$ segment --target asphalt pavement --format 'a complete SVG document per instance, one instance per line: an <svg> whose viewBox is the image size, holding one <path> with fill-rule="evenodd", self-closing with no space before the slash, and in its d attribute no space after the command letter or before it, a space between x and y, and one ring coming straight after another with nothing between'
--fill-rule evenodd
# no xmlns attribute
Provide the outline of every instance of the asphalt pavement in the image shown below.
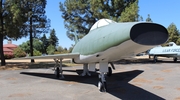
<svg viewBox="0 0 180 100"><path fill-rule="evenodd" d="M174 63L170 60L165 60L167 61L162 61L155 63L147 61L141 62L133 62L117 63L115 64L116 70L113 70L113 74L111 77L107 77L107 83L108 91L105 93L100 93L97 87L98 79L98 73L91 72L92 75L83 77L78 75L82 72L82 66L67 67L63 67L63 71L65 79L56 79L53 72L52 68L39 68L33 69L35 68L16 70L0 70L0 100L101 100L160 100L180 100L180 61Z"/></svg>

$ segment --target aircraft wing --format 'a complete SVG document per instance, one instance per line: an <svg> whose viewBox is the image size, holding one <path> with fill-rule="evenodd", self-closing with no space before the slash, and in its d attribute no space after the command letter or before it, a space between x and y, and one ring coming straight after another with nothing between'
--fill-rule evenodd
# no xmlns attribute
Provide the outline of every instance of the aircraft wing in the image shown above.
<svg viewBox="0 0 180 100"><path fill-rule="evenodd" d="M17 59L58 59L71 58L79 58L80 53L79 55L79 53L69 53L65 54L58 54L52 55L38 56L34 56L19 58L14 58Z"/></svg>

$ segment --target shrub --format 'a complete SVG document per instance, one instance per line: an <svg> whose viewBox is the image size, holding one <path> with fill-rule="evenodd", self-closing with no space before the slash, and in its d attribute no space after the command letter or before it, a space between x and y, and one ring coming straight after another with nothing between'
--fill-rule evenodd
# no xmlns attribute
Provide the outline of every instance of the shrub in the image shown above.
<svg viewBox="0 0 180 100"><path fill-rule="evenodd" d="M49 55L54 54L55 50L55 48L52 44L48 46L46 50Z"/></svg>
<svg viewBox="0 0 180 100"><path fill-rule="evenodd" d="M52 54L61 54L61 52L56 51Z"/></svg>
<svg viewBox="0 0 180 100"><path fill-rule="evenodd" d="M17 47L17 48L13 50L13 53L15 58L24 57L26 56L26 53L19 47Z"/></svg>
<svg viewBox="0 0 180 100"><path fill-rule="evenodd" d="M35 49L33 51L33 56L41 56L43 54L41 52Z"/></svg>
<svg viewBox="0 0 180 100"><path fill-rule="evenodd" d="M33 51L33 56L41 56L43 54L41 52L35 49ZM31 54L28 54L28 56L31 56Z"/></svg>
<svg viewBox="0 0 180 100"><path fill-rule="evenodd" d="M4 54L5 59L9 59L14 58L14 55L12 54Z"/></svg>

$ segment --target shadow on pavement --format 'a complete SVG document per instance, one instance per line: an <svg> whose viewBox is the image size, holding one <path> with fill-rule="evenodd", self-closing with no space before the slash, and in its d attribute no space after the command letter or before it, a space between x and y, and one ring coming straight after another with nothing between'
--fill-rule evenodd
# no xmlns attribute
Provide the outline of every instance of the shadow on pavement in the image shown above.
<svg viewBox="0 0 180 100"><path fill-rule="evenodd" d="M155 63L153 59L123 59L118 61L112 62L115 64L124 64L122 65L131 64L155 64L168 63L179 63L179 61L175 62L171 60L167 59L169 60L165 59L157 59L159 60Z"/></svg>
<svg viewBox="0 0 180 100"><path fill-rule="evenodd" d="M108 92L106 93L109 93L123 100L142 100L165 100L165 99L145 90L141 88L136 86L129 83L128 82L130 81L143 72L144 71L138 70L132 70L134 71L130 71L118 73L112 73L114 74L110 77L106 77L107 81ZM96 73L90 73L92 74L91 76L87 76L83 77L78 75L70 75L64 74L65 79L59 80L62 81L72 81L81 83L90 84L97 86L98 80L98 74ZM54 74L45 73L41 73L25 72L21 72L20 74L35 76L40 77L54 79L56 79ZM66 71L75 72L79 74L82 73L82 70L63 70Z"/></svg>
<svg viewBox="0 0 180 100"><path fill-rule="evenodd" d="M52 68L56 65L55 64L54 62L45 62L31 63L27 63L21 62L23 63L19 62L9 62L6 64L6 68L11 68L15 67L23 69L31 69L44 68L45 69L50 68ZM69 67L69 65L63 64L61 65L64 67Z"/></svg>

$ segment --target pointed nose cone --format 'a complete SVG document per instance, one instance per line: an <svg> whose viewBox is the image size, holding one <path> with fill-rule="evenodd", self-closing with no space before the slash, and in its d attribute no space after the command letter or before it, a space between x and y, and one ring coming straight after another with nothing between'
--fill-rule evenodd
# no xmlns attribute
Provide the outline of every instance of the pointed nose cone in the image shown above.
<svg viewBox="0 0 180 100"><path fill-rule="evenodd" d="M130 37L132 40L133 41L136 43L143 45L159 45L165 43L168 39L168 34L167 29L163 26L158 24L152 23L139 23L137 24L136 24L131 28L130 33Z"/></svg>

